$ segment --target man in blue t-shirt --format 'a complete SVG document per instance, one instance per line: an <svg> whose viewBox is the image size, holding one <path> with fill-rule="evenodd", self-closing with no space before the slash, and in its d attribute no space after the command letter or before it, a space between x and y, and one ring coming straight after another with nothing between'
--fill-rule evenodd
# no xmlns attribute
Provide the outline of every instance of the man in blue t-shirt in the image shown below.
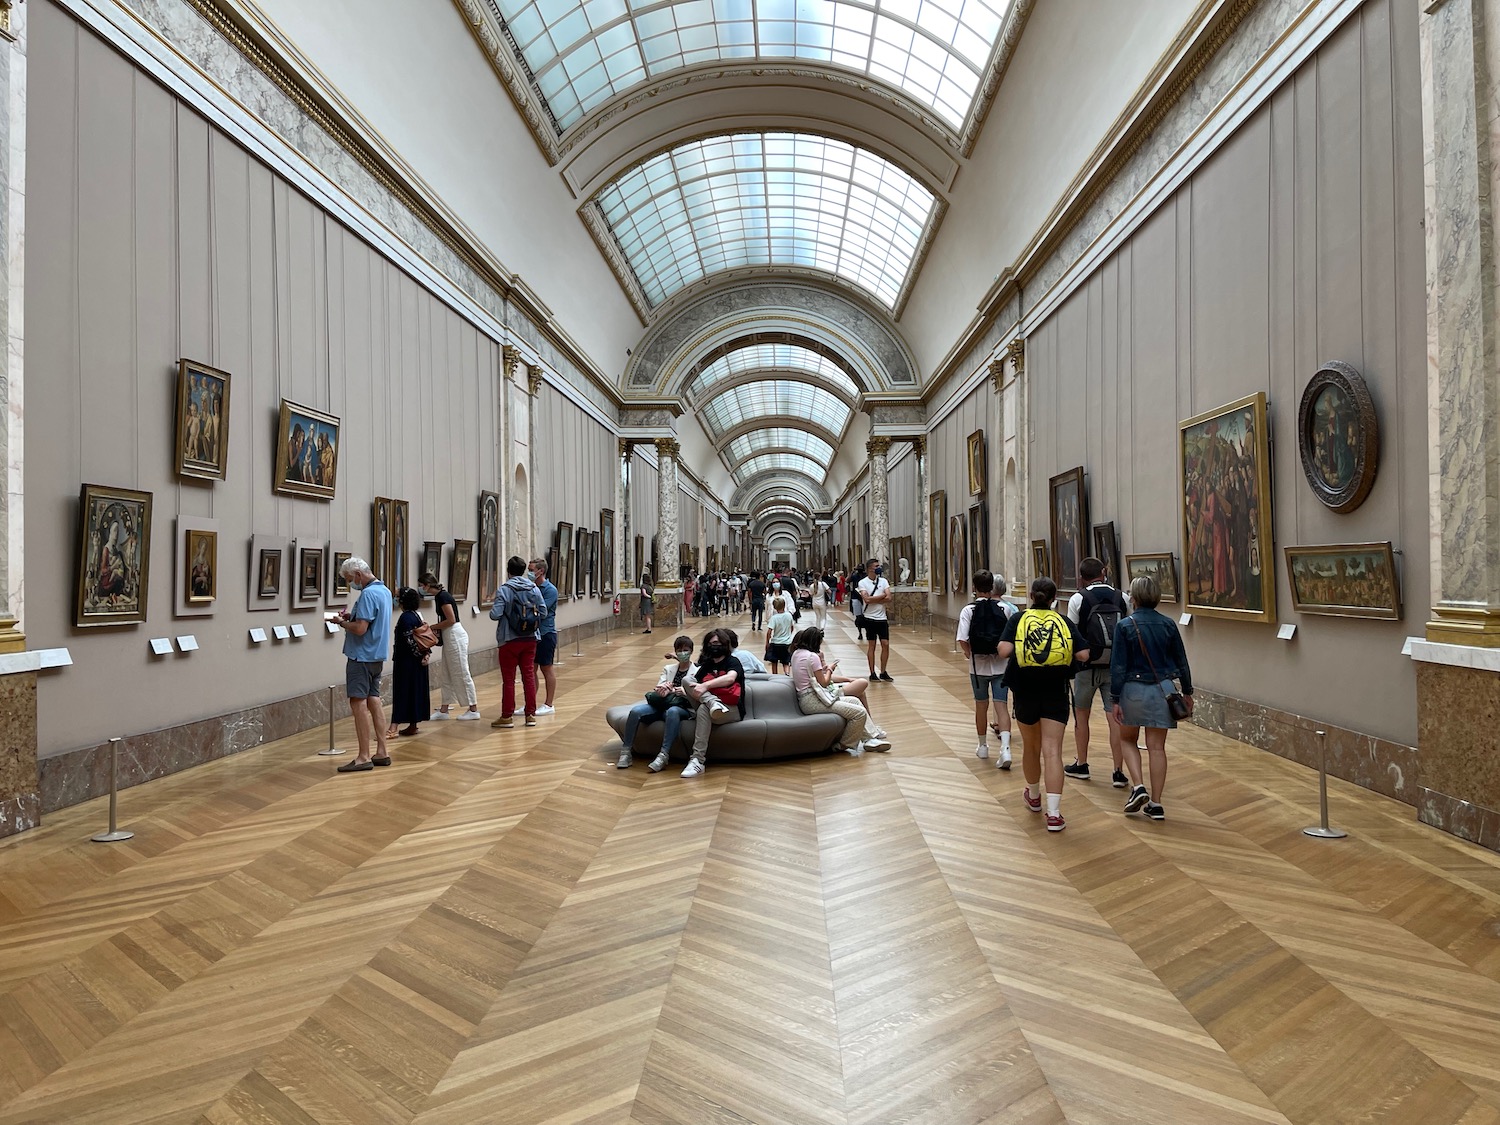
<svg viewBox="0 0 1500 1125"><path fill-rule="evenodd" d="M558 636L556 626L556 611L558 599L558 589L547 577L547 565L545 559L537 558L530 562L530 576L542 595L544 604L544 612L541 623L536 654L536 665L541 671L545 689L545 702L535 710L537 715L555 714L554 700L556 687L555 660Z"/></svg>
<svg viewBox="0 0 1500 1125"><path fill-rule="evenodd" d="M386 741L386 722L381 695L383 665L389 648L392 611L391 592L372 572L367 562L360 557L349 557L340 567L340 574L358 596L353 609L340 611L333 619L346 633L343 649L346 659L346 690L355 724L358 750L355 760L337 767L338 772L361 772L391 764ZM372 727L379 753L371 756Z"/></svg>

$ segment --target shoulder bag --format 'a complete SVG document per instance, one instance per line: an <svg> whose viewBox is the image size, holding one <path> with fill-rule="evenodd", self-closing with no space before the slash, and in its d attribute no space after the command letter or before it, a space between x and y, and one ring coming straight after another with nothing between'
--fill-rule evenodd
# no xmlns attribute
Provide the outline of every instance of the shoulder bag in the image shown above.
<svg viewBox="0 0 1500 1125"><path fill-rule="evenodd" d="M1169 712L1174 720L1183 721L1191 717L1193 710L1192 699L1180 693L1170 681L1162 681L1156 670L1137 623L1132 622L1139 646L1151 669L1152 675L1165 697ZM1167 690L1170 683L1172 690Z"/></svg>

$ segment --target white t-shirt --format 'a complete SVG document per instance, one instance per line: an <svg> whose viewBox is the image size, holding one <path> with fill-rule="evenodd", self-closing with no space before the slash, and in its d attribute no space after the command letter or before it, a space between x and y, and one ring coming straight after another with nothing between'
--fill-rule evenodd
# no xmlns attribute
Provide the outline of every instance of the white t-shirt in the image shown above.
<svg viewBox="0 0 1500 1125"><path fill-rule="evenodd" d="M1081 592L1075 592L1069 599L1066 615L1075 626L1082 624L1078 617L1082 611L1083 599ZM1088 586L1087 589L1092 590L1100 589L1111 590L1115 589L1108 583L1101 580Z"/></svg>
<svg viewBox="0 0 1500 1125"><path fill-rule="evenodd" d="M971 654L971 668L974 674L984 676L1001 675L1004 671L1009 661L994 654ZM956 639L962 642L969 641L974 605L972 602L962 608L958 621ZM1002 615L1002 633L1004 629L1004 621L1008 621L1014 612L1013 608L1001 599L992 599Z"/></svg>
<svg viewBox="0 0 1500 1125"><path fill-rule="evenodd" d="M879 593L883 593L889 589L889 583L881 576L872 581L869 577L861 578L857 588L864 604L863 615L870 620L882 621L887 619L886 602L871 604L867 599Z"/></svg>
<svg viewBox="0 0 1500 1125"><path fill-rule="evenodd" d="M817 580L812 584L811 593L811 601L814 606L822 606L826 605L827 599L827 591L826 587L821 580Z"/></svg>

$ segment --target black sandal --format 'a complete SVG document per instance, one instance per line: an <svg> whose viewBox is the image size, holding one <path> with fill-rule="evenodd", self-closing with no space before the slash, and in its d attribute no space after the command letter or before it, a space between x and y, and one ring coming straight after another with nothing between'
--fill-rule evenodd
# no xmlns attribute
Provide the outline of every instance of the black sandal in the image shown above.
<svg viewBox="0 0 1500 1125"><path fill-rule="evenodd" d="M356 759L335 768L337 772L344 773L361 772L373 770L375 767L372 759L360 760Z"/></svg>

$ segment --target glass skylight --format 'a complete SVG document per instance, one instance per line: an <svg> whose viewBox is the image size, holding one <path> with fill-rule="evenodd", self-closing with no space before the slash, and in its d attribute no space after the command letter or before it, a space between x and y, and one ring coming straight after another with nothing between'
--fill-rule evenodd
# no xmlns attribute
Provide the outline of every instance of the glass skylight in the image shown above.
<svg viewBox="0 0 1500 1125"><path fill-rule="evenodd" d="M760 450L776 448L798 451L826 465L831 464L835 448L827 442L807 431L781 427L769 427L739 436L729 443L726 452L733 464L753 456Z"/></svg>
<svg viewBox="0 0 1500 1125"><path fill-rule="evenodd" d="M860 392L859 387L839 365L816 351L797 345L771 344L755 344L739 348L709 363L694 379L690 387L695 395L700 397L715 385L750 371L779 371L796 372L800 378L809 376L845 391L856 398Z"/></svg>
<svg viewBox="0 0 1500 1125"><path fill-rule="evenodd" d="M876 154L841 141L811 134L747 133L688 142L628 170L601 190L596 199L648 302L655 307L683 287L716 272L754 265L775 265L823 270L862 288L893 309L934 206L934 196L912 177Z"/></svg>
<svg viewBox="0 0 1500 1125"><path fill-rule="evenodd" d="M510 31L560 129L565 130L588 111L629 87L687 65L728 59L795 58L831 64L887 82L934 111L957 131L963 126L1011 0L490 0L491 6Z"/></svg>
<svg viewBox="0 0 1500 1125"><path fill-rule="evenodd" d="M772 380L732 388L704 403L699 410L699 416L715 438L749 419L782 416L806 418L831 434L841 435L852 413L843 401L807 383Z"/></svg>
<svg viewBox="0 0 1500 1125"><path fill-rule="evenodd" d="M777 470L799 472L821 483L826 474L826 467L800 455L794 454L778 453L759 455L738 465L733 474L737 483L741 483L758 473L769 470Z"/></svg>

